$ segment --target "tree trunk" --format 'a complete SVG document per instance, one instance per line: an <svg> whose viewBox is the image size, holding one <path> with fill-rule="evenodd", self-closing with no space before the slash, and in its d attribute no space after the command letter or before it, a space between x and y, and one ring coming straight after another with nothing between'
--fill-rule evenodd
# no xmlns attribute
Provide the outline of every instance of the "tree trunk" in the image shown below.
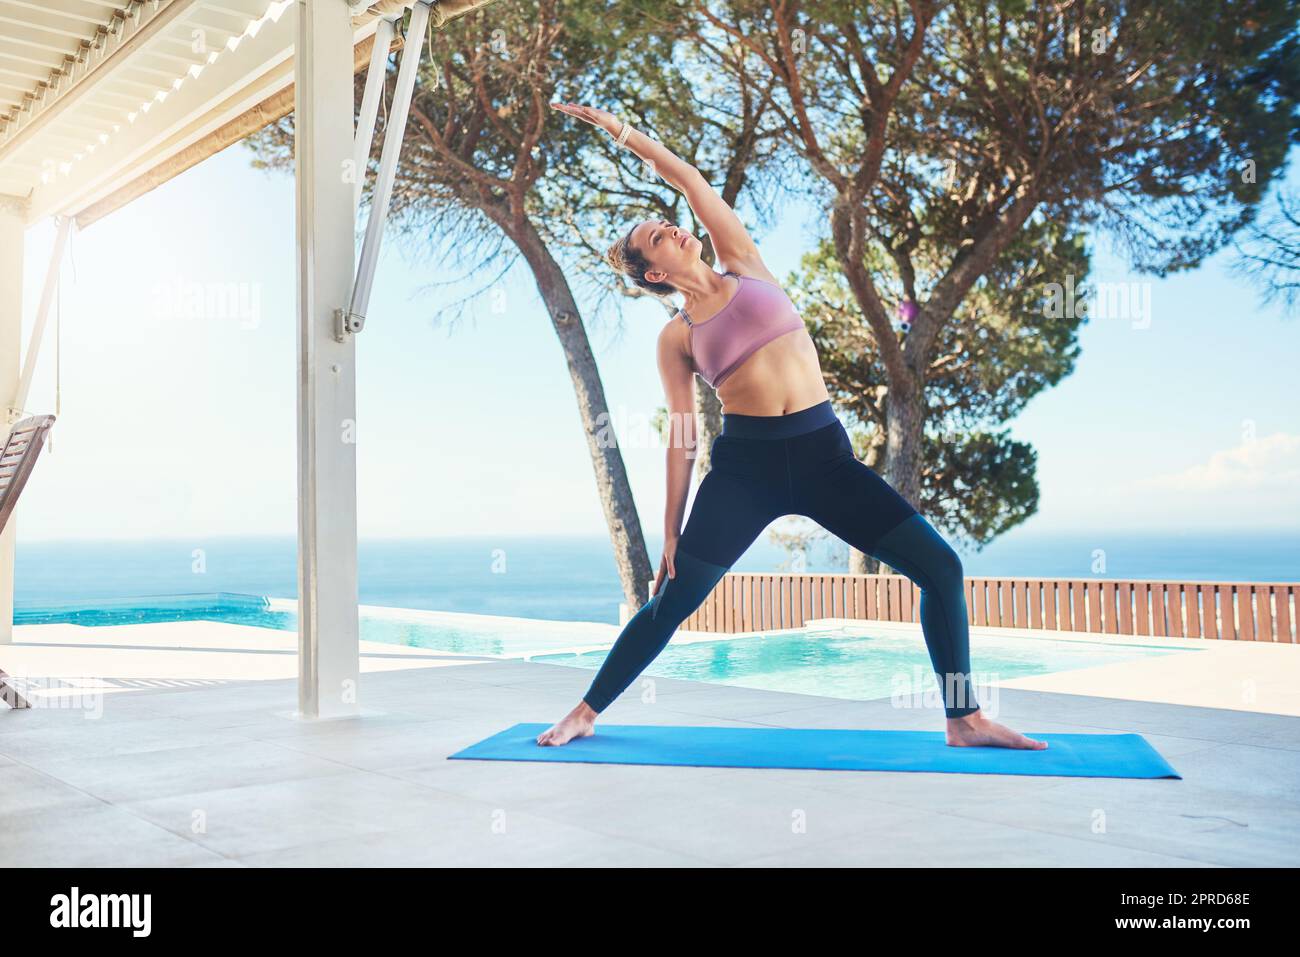
<svg viewBox="0 0 1300 957"><path fill-rule="evenodd" d="M911 382L901 383L891 381L886 414L886 479L896 492L914 507L919 509L920 473L925 415L923 392Z"/></svg>
<svg viewBox="0 0 1300 957"><path fill-rule="evenodd" d="M599 373L581 317L564 273L531 223L525 220L517 229L509 231L531 269L565 355L593 465L597 489L609 528L615 561L627 603L634 612L648 600L648 585L653 575L633 495L613 427Z"/></svg>

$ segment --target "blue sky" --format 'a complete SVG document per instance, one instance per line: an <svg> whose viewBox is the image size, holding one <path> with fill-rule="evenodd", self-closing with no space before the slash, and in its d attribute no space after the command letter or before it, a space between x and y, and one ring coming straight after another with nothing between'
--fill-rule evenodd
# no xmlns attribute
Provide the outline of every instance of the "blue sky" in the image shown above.
<svg viewBox="0 0 1300 957"><path fill-rule="evenodd" d="M61 414L52 445L26 493L18 530L22 540L293 533L295 525L293 191L289 176L252 170L245 148L236 145L73 237L61 287ZM1254 288L1229 273L1225 253L1194 272L1161 281L1132 275L1099 238L1093 279L1110 283L1149 282L1151 317L1145 329L1126 318L1093 319L1083 327L1077 372L1034 400L1010 426L1039 450L1040 510L1022 530L1049 533L1105 529L1250 530L1300 527L1300 320L1262 306ZM364 537L530 534L603 535L605 526L564 360L532 281L522 262L508 275L496 303L486 295L454 329L433 323L435 307L455 293L427 286L453 276L438 263L407 255L398 236L386 241L367 324L358 341L359 533ZM654 303L635 303L588 325L640 511L646 533L658 536L664 503L663 455L643 425L662 400L653 343L665 315ZM797 204L758 241L769 267L783 276L813 244L818 214ZM54 228L44 223L27 233L24 343L34 314ZM28 407L54 409L55 346L52 327Z"/></svg>

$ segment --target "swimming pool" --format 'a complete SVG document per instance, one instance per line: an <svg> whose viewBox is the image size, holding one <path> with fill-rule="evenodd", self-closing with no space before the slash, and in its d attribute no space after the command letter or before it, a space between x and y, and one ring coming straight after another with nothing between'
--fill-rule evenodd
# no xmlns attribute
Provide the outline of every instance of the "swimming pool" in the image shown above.
<svg viewBox="0 0 1300 957"><path fill-rule="evenodd" d="M359 616L360 639L366 641L466 654L515 657L547 652L608 647L618 635L618 627L606 623L571 622L361 605ZM194 620L213 621L285 631L297 631L297 600L227 593L208 593L60 602L17 603L14 614L14 625L70 623L86 627L100 627Z"/></svg>
<svg viewBox="0 0 1300 957"><path fill-rule="evenodd" d="M219 592L211 593L90 599L52 602L16 602L14 614L14 625L68 623L88 627L98 627L191 620L209 620L286 630L296 628L296 603L274 604L281 601L260 596ZM292 625L287 614L294 614Z"/></svg>
<svg viewBox="0 0 1300 957"><path fill-rule="evenodd" d="M743 687L857 700L870 700L938 688L922 636L892 634L867 624L808 629L747 638L671 643L644 674ZM1009 637L972 635L972 668L976 687L1011 679L1196 651L1185 648L1160 649L1142 645L1053 639L1044 637ZM531 660L595 669L605 660L605 650L578 654L536 655Z"/></svg>
<svg viewBox="0 0 1300 957"><path fill-rule="evenodd" d="M811 627L798 631L715 639L676 638L646 671L647 675L866 701L937 687L920 632L899 634L896 626L862 624ZM364 606L358 616L362 641L474 655L512 657L593 670L601 665L620 629L605 623L573 622ZM207 620L286 631L297 629L297 604L295 600L223 593L22 605L15 608L15 625L69 623L90 627L192 620ZM1188 648L1161 648L1135 643L978 635L971 638L975 685L1194 651Z"/></svg>

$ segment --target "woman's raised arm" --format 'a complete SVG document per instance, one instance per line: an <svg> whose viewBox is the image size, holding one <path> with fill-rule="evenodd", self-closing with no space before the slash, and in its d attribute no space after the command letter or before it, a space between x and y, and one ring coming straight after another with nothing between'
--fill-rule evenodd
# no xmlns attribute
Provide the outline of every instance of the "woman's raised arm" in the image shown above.
<svg viewBox="0 0 1300 957"><path fill-rule="evenodd" d="M644 161L668 184L684 194L693 212L710 236L717 259L729 267L763 267L756 245L734 211L695 167L679 157L660 143L633 128L628 133L624 145ZM603 129L616 139L623 130L622 122L607 111L575 104L552 104L553 108Z"/></svg>

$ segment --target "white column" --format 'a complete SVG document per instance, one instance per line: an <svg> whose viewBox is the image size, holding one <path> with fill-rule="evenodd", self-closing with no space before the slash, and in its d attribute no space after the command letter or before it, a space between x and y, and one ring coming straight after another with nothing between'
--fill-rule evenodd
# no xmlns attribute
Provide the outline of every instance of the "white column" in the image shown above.
<svg viewBox="0 0 1300 957"><path fill-rule="evenodd" d="M347 306L353 277L355 215L352 178L344 175L353 156L353 37L346 0L300 0L296 7L299 18L295 59L295 134L297 233L297 375L299 655L299 712L305 717L338 717L357 713L359 671L355 411L355 338L349 334L342 343L334 338L335 310Z"/></svg>
<svg viewBox="0 0 1300 957"><path fill-rule="evenodd" d="M15 198L0 195L0 436L7 435L9 423L5 420L9 402L17 391L20 375L23 261L25 224L25 203ZM13 601L13 584L17 515L12 515L0 539L0 644L12 643Z"/></svg>

